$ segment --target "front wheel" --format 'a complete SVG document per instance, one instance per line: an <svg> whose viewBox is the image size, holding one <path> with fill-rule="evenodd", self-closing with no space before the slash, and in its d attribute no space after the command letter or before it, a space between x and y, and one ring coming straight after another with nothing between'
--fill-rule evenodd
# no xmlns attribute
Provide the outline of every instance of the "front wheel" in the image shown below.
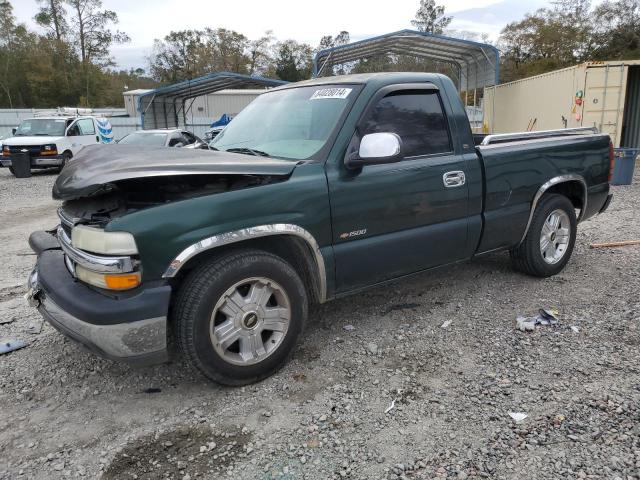
<svg viewBox="0 0 640 480"><path fill-rule="evenodd" d="M510 251L514 268L530 275L541 277L548 277L559 273L569 261L574 247L577 230L577 225L574 206L567 197L556 194L551 194L543 197L541 201L536 208L527 234L522 243Z"/></svg>
<svg viewBox="0 0 640 480"><path fill-rule="evenodd" d="M211 380L227 385L244 385L264 379L279 369L285 362L293 350L305 324L308 308L307 294L302 281L294 269L281 258L266 252L252 250L234 253L213 260L192 271L186 279L178 294L173 321L177 340L189 363Z"/></svg>

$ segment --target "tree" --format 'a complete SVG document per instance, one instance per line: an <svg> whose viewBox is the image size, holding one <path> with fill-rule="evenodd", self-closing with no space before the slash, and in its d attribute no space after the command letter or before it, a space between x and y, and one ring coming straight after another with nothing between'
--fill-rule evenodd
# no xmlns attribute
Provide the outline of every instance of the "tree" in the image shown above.
<svg viewBox="0 0 640 480"><path fill-rule="evenodd" d="M113 65L113 61L109 56L110 47L115 43L124 43L129 41L129 37L123 32L110 30L110 25L119 23L116 12L108 10L102 10L102 0L65 0L73 10L72 30L72 36L79 48L85 83L85 93L84 102L85 106L90 106L91 72L96 70L92 67L96 65L105 67Z"/></svg>
<svg viewBox="0 0 640 480"><path fill-rule="evenodd" d="M411 21L411 24L420 31L432 34L442 34L444 30L452 22L452 17L445 16L445 7L440 5L436 5L435 0L420 0L420 6L415 15L415 19Z"/></svg>
<svg viewBox="0 0 640 480"><path fill-rule="evenodd" d="M39 25L51 31L57 41L61 41L65 36L68 30L68 23L66 19L66 12L64 7L63 0L35 0L41 6L34 18Z"/></svg>
<svg viewBox="0 0 640 480"><path fill-rule="evenodd" d="M255 40L250 41L247 54L250 60L249 67L249 75L259 74L263 75L267 71L272 60L272 52L275 39L271 30L267 30L265 35Z"/></svg>
<svg viewBox="0 0 640 480"><path fill-rule="evenodd" d="M593 44L598 46L593 49L592 55L593 60L612 60L635 59L640 58L640 2L636 0L620 0L616 1L606 0L596 7L593 13L594 23Z"/></svg>
<svg viewBox="0 0 640 480"><path fill-rule="evenodd" d="M311 74L312 57L313 51L310 45L296 42L295 40L286 40L278 44L276 48L275 69L275 74L282 80L294 82L309 78Z"/></svg>

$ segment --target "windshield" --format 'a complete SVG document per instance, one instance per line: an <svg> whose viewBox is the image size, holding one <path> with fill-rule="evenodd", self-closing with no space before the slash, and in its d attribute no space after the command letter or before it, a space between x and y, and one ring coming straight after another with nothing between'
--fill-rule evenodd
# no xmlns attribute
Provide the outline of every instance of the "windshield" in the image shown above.
<svg viewBox="0 0 640 480"><path fill-rule="evenodd" d="M64 136L66 125L66 119L28 119L21 122L14 135L17 136Z"/></svg>
<svg viewBox="0 0 640 480"><path fill-rule="evenodd" d="M210 146L215 149L235 151L240 153L257 154L295 160L307 159L321 150L328 140L350 101L358 94L353 86L320 85L274 91L263 94L250 103L240 114L236 116L212 142Z"/></svg>
<svg viewBox="0 0 640 480"><path fill-rule="evenodd" d="M118 143L121 144L139 145L148 146L164 146L166 141L167 135L166 133L138 132L132 133L122 138Z"/></svg>

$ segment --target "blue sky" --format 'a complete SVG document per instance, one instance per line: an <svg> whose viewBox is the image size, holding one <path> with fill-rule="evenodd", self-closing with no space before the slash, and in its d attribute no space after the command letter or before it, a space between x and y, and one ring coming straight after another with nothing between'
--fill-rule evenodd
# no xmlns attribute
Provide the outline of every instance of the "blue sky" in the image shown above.
<svg viewBox="0 0 640 480"><path fill-rule="evenodd" d="M325 0L311 4L298 0L273 0L269 2L250 0L216 1L206 0L159 0L149 1L113 0L103 0L104 7L116 11L120 19L118 28L128 33L132 40L129 44L113 47L112 53L120 68L147 67L147 61L154 38L161 38L172 30L191 28L222 27L236 30L252 38L257 38L270 29L279 40L291 38L316 46L323 35L335 34L342 30L350 31L352 39L359 39L411 27L410 22L419 4L419 0L395 0L391 3L387 0ZM442 0L437 3L445 5L448 14L454 17L451 28L489 34L492 38L496 38L503 26L512 21L522 18L526 13L548 5L549 1L537 0ZM37 10L36 0L11 0L18 20L29 24L35 28L32 18Z"/></svg>

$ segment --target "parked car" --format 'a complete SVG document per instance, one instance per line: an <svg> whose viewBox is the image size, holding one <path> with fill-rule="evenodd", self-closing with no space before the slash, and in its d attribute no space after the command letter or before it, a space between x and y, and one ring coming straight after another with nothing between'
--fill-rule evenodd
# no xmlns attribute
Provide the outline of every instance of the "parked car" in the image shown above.
<svg viewBox="0 0 640 480"><path fill-rule="evenodd" d="M218 127L213 127L206 131L204 135L204 140L208 143L209 143L214 140L217 136L225 127L226 126L216 126Z"/></svg>
<svg viewBox="0 0 640 480"><path fill-rule="evenodd" d="M39 260L29 279L29 297L49 323L104 357L141 364L167 360L167 333L171 331L189 363L214 381L235 386L255 382L275 372L291 354L307 319L309 305L351 294L433 268L454 264L500 250L509 251L515 268L538 278L560 273L572 255L578 223L605 211L611 200L609 185L613 158L609 137L585 129L484 137L476 148L465 110L453 83L445 76L421 73L383 73L320 78L276 88L259 96L215 139L213 152L121 147L87 149L57 178L52 195L63 202L59 210L60 224L54 233L34 232L29 241Z"/></svg>
<svg viewBox="0 0 640 480"><path fill-rule="evenodd" d="M192 133L181 129L156 129L152 130L142 130L136 131L125 136L118 141L118 144L129 145L151 146L180 147L190 149L208 149L208 144Z"/></svg>
<svg viewBox="0 0 640 480"><path fill-rule="evenodd" d="M30 169L41 169L52 168L61 170L67 162L77 155L84 146L102 143L107 144L113 142L113 134L111 125L108 119L96 116L88 115L65 114L64 108L59 114L31 118L23 120L13 132L13 136L3 140L2 155L0 163L14 174L13 157L19 153L25 153L30 156Z"/></svg>

